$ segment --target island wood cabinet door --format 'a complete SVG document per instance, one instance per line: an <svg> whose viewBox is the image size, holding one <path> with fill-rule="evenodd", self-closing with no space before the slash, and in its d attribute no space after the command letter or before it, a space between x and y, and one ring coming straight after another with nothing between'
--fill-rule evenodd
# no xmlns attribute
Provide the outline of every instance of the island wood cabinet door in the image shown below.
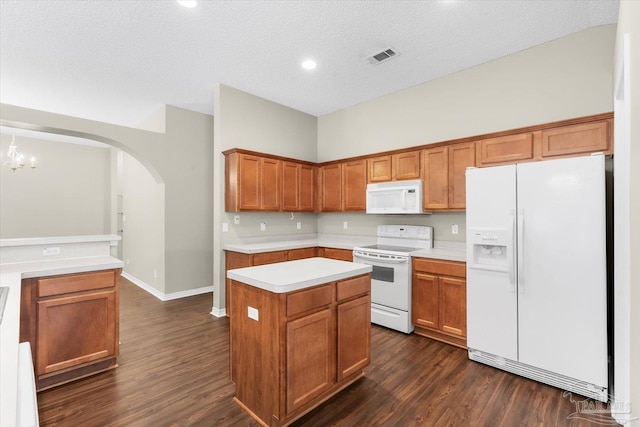
<svg viewBox="0 0 640 427"><path fill-rule="evenodd" d="M337 310L337 353L338 357L337 364L337 380L340 381L369 365L370 361L371 306L370 297L367 295L338 305Z"/></svg>
<svg viewBox="0 0 640 427"><path fill-rule="evenodd" d="M329 389L335 383L335 349L334 345L332 308L328 308L287 323L287 364L287 413L291 413L303 406Z"/></svg>

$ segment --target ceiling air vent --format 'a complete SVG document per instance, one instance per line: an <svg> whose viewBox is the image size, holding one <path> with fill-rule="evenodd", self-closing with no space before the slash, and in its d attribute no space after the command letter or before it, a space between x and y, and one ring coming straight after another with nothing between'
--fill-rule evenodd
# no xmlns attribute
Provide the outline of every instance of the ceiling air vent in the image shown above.
<svg viewBox="0 0 640 427"><path fill-rule="evenodd" d="M388 60L398 55L398 53L391 48L387 48L387 49L375 54L368 57L366 59L368 62L375 65Z"/></svg>

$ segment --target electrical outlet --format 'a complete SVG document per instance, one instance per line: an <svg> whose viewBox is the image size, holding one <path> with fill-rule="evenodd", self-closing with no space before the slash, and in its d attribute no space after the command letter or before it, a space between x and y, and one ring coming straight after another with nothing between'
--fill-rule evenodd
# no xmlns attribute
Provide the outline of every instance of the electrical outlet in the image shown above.
<svg viewBox="0 0 640 427"><path fill-rule="evenodd" d="M234 218L234 223L235 225L239 225L240 223L240 217L239 215L235 215Z"/></svg>
<svg viewBox="0 0 640 427"><path fill-rule="evenodd" d="M253 307L249 306L247 306L247 313L248 317L256 321L259 321L259 310Z"/></svg>
<svg viewBox="0 0 640 427"><path fill-rule="evenodd" d="M60 247L53 247L49 248L44 248L42 251L42 255L45 256L49 256L58 255L62 252L61 251Z"/></svg>
<svg viewBox="0 0 640 427"><path fill-rule="evenodd" d="M225 222L225 223L222 224L222 231L224 232L228 232L229 226L229 224Z"/></svg>
<svg viewBox="0 0 640 427"><path fill-rule="evenodd" d="M296 227L299 231L301 228L301 223L299 220L296 225Z"/></svg>
<svg viewBox="0 0 640 427"><path fill-rule="evenodd" d="M344 230L348 229L348 223L349 222L345 221L343 223L343 228Z"/></svg>
<svg viewBox="0 0 640 427"><path fill-rule="evenodd" d="M158 270L154 269L153 274L154 278L157 278L158 276L157 271Z"/></svg>
<svg viewBox="0 0 640 427"><path fill-rule="evenodd" d="M262 222L260 224L260 231L265 231L266 229L266 223Z"/></svg>
<svg viewBox="0 0 640 427"><path fill-rule="evenodd" d="M451 232L453 235L457 235L458 233L458 226L457 224L453 224L451 227Z"/></svg>
<svg viewBox="0 0 640 427"><path fill-rule="evenodd" d="M126 260L126 265L129 265L130 261L128 257Z"/></svg>

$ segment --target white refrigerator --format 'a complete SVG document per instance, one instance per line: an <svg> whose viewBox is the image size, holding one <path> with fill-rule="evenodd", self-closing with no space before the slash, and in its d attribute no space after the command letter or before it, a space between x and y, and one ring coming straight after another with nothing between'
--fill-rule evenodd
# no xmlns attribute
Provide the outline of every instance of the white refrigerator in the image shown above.
<svg viewBox="0 0 640 427"><path fill-rule="evenodd" d="M604 155L598 155L484 168L470 168L466 171L467 273L467 344L470 359L566 390L607 402L608 381L605 176Z"/></svg>

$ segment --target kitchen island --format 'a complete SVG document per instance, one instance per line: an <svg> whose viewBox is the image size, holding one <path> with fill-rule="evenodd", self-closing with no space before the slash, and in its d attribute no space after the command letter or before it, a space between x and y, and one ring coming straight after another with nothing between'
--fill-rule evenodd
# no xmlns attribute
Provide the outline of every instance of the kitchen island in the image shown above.
<svg viewBox="0 0 640 427"><path fill-rule="evenodd" d="M230 306L231 315L230 338L231 380L236 384L235 401L263 426L286 426L318 406L363 376L363 368L369 364L371 351L370 301L371 265L321 258L309 258L300 260L229 270L226 276L231 279Z"/></svg>

